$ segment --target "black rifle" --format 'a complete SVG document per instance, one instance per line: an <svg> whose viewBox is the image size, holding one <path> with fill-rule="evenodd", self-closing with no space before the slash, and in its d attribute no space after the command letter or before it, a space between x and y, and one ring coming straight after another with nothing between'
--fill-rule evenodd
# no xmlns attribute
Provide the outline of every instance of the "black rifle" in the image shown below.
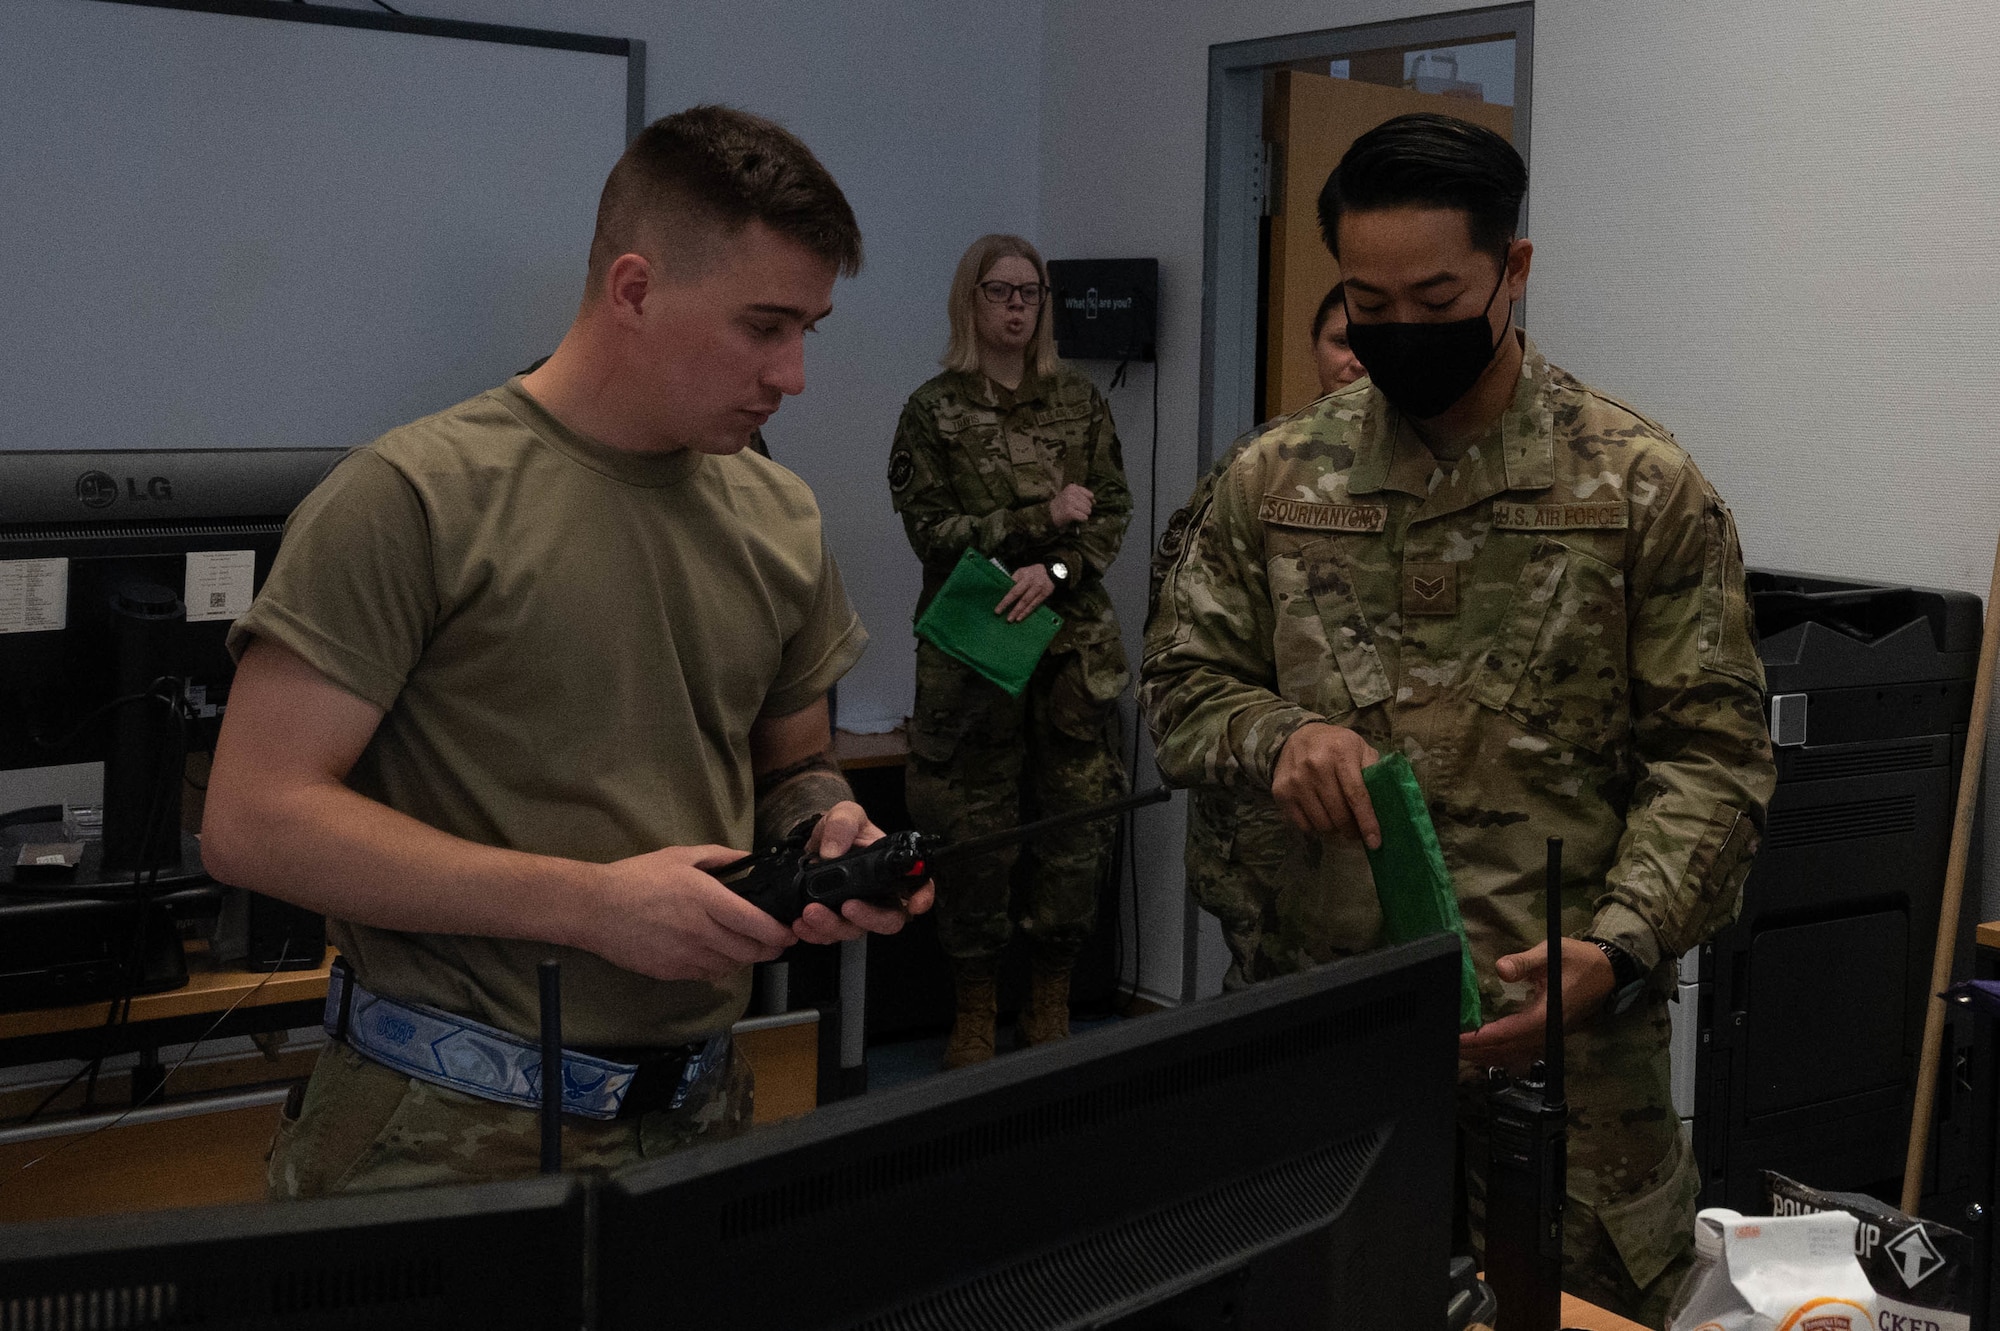
<svg viewBox="0 0 2000 1331"><path fill-rule="evenodd" d="M715 877L783 924L794 923L808 904L818 901L837 913L844 901L859 900L882 904L898 903L922 887L940 865L981 855L1061 828L1109 817L1170 798L1167 789L1155 786L1147 791L1047 818L1012 829L948 845L917 831L891 833L870 845L829 860L809 859L805 852L818 818L802 823L778 844L714 870Z"/></svg>
<svg viewBox="0 0 2000 1331"><path fill-rule="evenodd" d="M1490 1150L1486 1183L1485 1238L1486 1279L1498 1300L1497 1331L1557 1331L1561 1324L1561 1265L1567 1159L1567 1111L1564 1082L1561 942L1561 838L1549 838L1547 845L1547 930L1548 944L1545 1055L1522 1081L1513 1080L1500 1068L1489 1069L1486 1103Z"/></svg>

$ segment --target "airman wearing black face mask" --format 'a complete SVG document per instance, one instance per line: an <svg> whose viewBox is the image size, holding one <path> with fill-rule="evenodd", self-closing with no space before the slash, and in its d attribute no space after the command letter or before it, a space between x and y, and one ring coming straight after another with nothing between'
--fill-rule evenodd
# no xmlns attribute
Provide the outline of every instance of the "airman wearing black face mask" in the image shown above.
<svg viewBox="0 0 2000 1331"><path fill-rule="evenodd" d="M1219 478L1164 581L1147 635L1141 699L1168 780L1268 792L1296 838L1268 870L1281 883L1246 971L1261 979L1376 947L1382 925L1362 844L1380 838L1360 770L1390 748L1407 754L1423 785L1466 922L1487 1024L1460 1039L1468 1219L1483 1223L1485 1127L1480 1071L1495 1064L1519 1071L1542 1053L1545 837L1566 839L1562 946L1571 1116L1564 1287L1655 1326L1688 1264L1698 1172L1669 1095L1667 1005L1675 959L1732 917L1775 780L1737 535L1728 509L1664 428L1552 366L1509 320L1528 279L1533 245L1513 233L1527 181L1520 155L1492 132L1438 115L1397 118L1355 140L1319 198L1323 234L1341 263L1350 345L1370 377L1265 430Z"/></svg>

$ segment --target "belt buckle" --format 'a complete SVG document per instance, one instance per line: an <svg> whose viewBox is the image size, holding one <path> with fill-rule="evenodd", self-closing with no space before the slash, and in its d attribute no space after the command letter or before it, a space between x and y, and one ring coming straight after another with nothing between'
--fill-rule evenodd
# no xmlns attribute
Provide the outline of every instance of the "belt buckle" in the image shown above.
<svg viewBox="0 0 2000 1331"><path fill-rule="evenodd" d="M702 1046L692 1045L669 1050L660 1050L650 1055L628 1060L636 1064L637 1070L619 1106L618 1118L637 1117L647 1112L671 1109L685 1071L690 1061L698 1055Z"/></svg>

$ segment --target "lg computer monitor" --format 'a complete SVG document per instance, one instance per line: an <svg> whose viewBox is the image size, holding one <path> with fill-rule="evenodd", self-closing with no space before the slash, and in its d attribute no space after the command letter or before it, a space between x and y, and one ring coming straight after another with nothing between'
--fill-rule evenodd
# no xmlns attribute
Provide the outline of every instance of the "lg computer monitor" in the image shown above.
<svg viewBox="0 0 2000 1331"><path fill-rule="evenodd" d="M1339 1327L1443 1327L1446 1317L1453 1178L1459 943L1442 935L1035 1049L920 1084L829 1106L797 1121L634 1167L614 1177L600 1201L598 1322L608 1331L659 1326L785 1328L789 1331L1003 1331L1111 1327L1129 1331L1303 1331Z"/></svg>
<svg viewBox="0 0 2000 1331"><path fill-rule="evenodd" d="M13 774L4 787L19 793L0 816L46 800L40 793L78 790L77 768L106 762L118 727L142 722L149 738L172 722L172 749L211 748L234 672L224 638L269 574L289 514L341 457L344 449L217 449L101 452L0 451L0 769ZM173 612L137 644L122 639L117 599L137 595ZM177 680L183 706L178 718L154 701L119 703L164 677ZM159 807L149 780L139 780L125 810L106 810L106 831L120 814L129 819ZM162 761L163 779L180 780Z"/></svg>

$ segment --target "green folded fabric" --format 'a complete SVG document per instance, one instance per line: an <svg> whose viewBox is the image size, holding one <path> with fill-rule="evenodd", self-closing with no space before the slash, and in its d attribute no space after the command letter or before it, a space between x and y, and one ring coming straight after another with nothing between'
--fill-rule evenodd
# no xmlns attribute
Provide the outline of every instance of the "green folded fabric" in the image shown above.
<svg viewBox="0 0 2000 1331"><path fill-rule="evenodd" d="M1398 944L1440 932L1452 932L1459 938L1462 959L1460 1005L1462 1031L1476 1030L1482 1022L1481 1000L1469 946L1450 875L1421 789L1406 754L1394 751L1362 771L1381 832L1381 847L1367 851L1389 943Z"/></svg>
<svg viewBox="0 0 2000 1331"><path fill-rule="evenodd" d="M968 549L915 625L916 633L950 656L1016 697L1022 692L1063 620L1044 604L1018 623L1010 623L994 609L1014 585L1012 577L976 550Z"/></svg>

